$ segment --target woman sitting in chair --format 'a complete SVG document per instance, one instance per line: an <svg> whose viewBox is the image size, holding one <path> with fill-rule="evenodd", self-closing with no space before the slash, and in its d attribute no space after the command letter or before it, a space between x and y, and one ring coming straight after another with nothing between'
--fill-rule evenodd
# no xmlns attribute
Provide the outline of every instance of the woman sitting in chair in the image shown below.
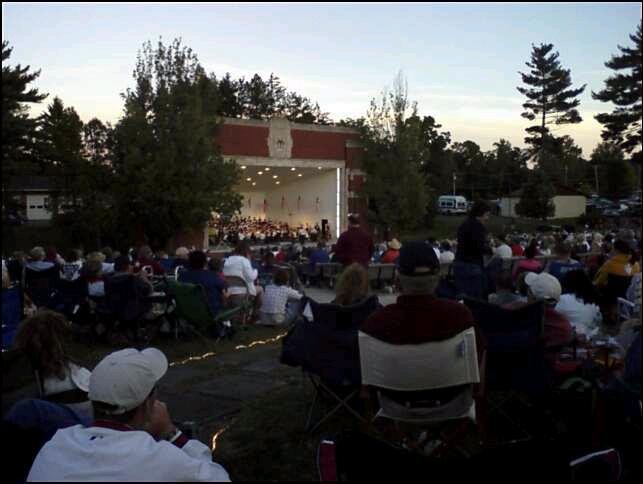
<svg viewBox="0 0 643 484"><path fill-rule="evenodd" d="M217 314L223 306L223 299L226 288L225 282L213 271L207 269L207 257L203 251L192 251L188 257L188 265L187 270L179 272L178 281L181 282L201 285L205 289L207 300L213 315Z"/></svg>
<svg viewBox="0 0 643 484"><path fill-rule="evenodd" d="M599 287L606 286L609 274L630 277L640 272L640 268L638 262L632 263L632 251L628 244L622 240L617 240L613 246L615 254L606 262L602 266L598 271L594 280L594 284Z"/></svg>
<svg viewBox="0 0 643 484"><path fill-rule="evenodd" d="M91 404L87 397L89 379L91 372L75 363L68 353L68 347L72 332L71 324L61 314L48 310L43 310L22 322L18 329L15 341L16 347L24 352L31 364L37 376L40 394L42 398L60 403L64 403L76 411L89 417L93 415Z"/></svg>

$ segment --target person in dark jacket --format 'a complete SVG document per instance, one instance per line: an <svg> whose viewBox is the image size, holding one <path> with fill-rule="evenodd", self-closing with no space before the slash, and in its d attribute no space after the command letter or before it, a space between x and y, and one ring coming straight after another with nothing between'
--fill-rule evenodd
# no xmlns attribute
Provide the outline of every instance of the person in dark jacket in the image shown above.
<svg viewBox="0 0 643 484"><path fill-rule="evenodd" d="M203 251L198 250L190 252L188 260L188 270L179 272L178 279L179 282L201 285L204 289L207 297L207 301L213 315L217 314L223 306L223 296L225 289L225 282L215 272L206 269L207 261L207 257Z"/></svg>
<svg viewBox="0 0 643 484"><path fill-rule="evenodd" d="M348 267L353 263L358 263L367 268L374 251L374 245L372 237L360 227L360 221L356 214L348 217L349 225L348 230L341 234L337 242L334 260Z"/></svg>
<svg viewBox="0 0 643 484"><path fill-rule="evenodd" d="M457 294L476 298L483 299L486 285L484 270L484 255L492 253L487 244L487 231L484 224L488 219L490 212L490 207L484 202L475 202L466 221L459 227L457 236L458 241L453 270Z"/></svg>

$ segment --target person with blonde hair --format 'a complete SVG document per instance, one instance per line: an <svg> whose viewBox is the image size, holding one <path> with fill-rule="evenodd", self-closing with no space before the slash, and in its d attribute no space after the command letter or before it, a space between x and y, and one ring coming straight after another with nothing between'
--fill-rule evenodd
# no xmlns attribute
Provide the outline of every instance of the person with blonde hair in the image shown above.
<svg viewBox="0 0 643 484"><path fill-rule="evenodd" d="M341 274L337 282L335 290L336 296L332 303L346 306L352 305L358 303L367 297L369 292L368 275L367 271L360 263L353 263L346 268Z"/></svg>

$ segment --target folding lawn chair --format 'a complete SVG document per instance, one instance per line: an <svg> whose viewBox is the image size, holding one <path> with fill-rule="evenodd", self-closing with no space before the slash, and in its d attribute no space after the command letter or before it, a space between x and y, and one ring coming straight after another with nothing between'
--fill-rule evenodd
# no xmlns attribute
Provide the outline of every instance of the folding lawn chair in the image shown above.
<svg viewBox="0 0 643 484"><path fill-rule="evenodd" d="M281 362L293 366L300 366L311 382L315 392L309 411L305 429L312 433L342 408L361 421L366 421L351 405L352 400L358 395L361 380L359 363L358 330L364 320L378 308L377 296L372 296L357 304L350 306L341 306L333 304L321 304L309 299L301 304L309 303L315 322L299 322L284 341ZM334 403L334 407L313 424L313 416L318 400L324 396Z"/></svg>
<svg viewBox="0 0 643 484"><path fill-rule="evenodd" d="M405 432L399 433L401 422L425 431L422 445L427 443L428 433L437 430L436 447L442 444L456 448L465 455L464 451L455 444L457 439L466 429L469 423L476 423L476 404L473 397L474 384L481 382L474 328L470 328L447 340L403 345L386 343L359 331L359 349L363 386L376 389L378 409L372 421L382 417L393 421L400 437L406 440ZM446 422L452 423L450 431L445 432Z"/></svg>
<svg viewBox="0 0 643 484"><path fill-rule="evenodd" d="M222 310L214 316L207 301L205 290L201 285L171 281L167 281L169 294L174 298L176 304L176 308L174 312L174 317L184 320L187 324L189 329L202 338L205 339L201 332L204 331L211 335L220 338L231 334L230 327L226 323L234 316L240 313L244 309L241 307L235 307L230 309ZM175 336L178 331L178 324L175 328Z"/></svg>

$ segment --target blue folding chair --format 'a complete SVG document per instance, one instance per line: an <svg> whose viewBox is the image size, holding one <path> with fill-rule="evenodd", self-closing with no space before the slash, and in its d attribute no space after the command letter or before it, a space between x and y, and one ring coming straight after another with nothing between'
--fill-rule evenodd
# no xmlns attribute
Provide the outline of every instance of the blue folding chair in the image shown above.
<svg viewBox="0 0 643 484"><path fill-rule="evenodd" d="M2 291L2 352L10 349L13 344L17 330L23 316L23 297L21 285L15 285Z"/></svg>

